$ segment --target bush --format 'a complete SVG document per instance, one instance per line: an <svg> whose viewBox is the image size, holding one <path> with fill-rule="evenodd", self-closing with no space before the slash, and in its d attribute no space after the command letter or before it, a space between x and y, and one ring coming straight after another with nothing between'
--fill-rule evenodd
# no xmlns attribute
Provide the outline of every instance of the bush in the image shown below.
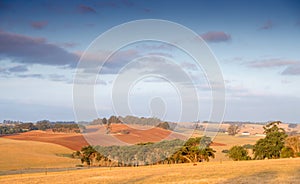
<svg viewBox="0 0 300 184"><path fill-rule="evenodd" d="M248 152L244 147L240 146L234 146L229 150L228 154L229 158L233 159L235 161L244 160L248 160L252 159L248 156Z"/></svg>
<svg viewBox="0 0 300 184"><path fill-rule="evenodd" d="M289 123L288 128L296 128L297 126L297 124L290 124Z"/></svg>
<svg viewBox="0 0 300 184"><path fill-rule="evenodd" d="M223 152L221 153L228 153L230 151L226 149L221 151Z"/></svg>
<svg viewBox="0 0 300 184"><path fill-rule="evenodd" d="M289 147L286 147L282 148L280 156L282 158L289 158L294 156L294 151Z"/></svg>
<svg viewBox="0 0 300 184"><path fill-rule="evenodd" d="M249 149L253 149L254 146L250 144L246 144L242 146L244 147L242 148Z"/></svg>

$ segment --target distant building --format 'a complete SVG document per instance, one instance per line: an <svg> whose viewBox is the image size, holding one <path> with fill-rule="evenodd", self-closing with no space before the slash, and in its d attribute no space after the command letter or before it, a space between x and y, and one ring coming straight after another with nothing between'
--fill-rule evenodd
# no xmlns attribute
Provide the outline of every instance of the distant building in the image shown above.
<svg viewBox="0 0 300 184"><path fill-rule="evenodd" d="M247 135L247 136L251 134L248 132L242 132L241 135Z"/></svg>
<svg viewBox="0 0 300 184"><path fill-rule="evenodd" d="M255 136L263 137L267 136L264 134L260 134L256 133Z"/></svg>

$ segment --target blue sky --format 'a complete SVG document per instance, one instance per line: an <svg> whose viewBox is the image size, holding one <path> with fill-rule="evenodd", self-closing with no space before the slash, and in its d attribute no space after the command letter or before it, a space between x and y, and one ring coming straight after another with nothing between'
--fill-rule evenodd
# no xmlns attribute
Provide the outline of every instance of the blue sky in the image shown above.
<svg viewBox="0 0 300 184"><path fill-rule="evenodd" d="M198 1L91 1L87 0L79 1L6 1L0 0L0 121L7 119L30 121L34 121L42 119L59 120L74 120L72 96L73 81L78 61L84 51L96 37L113 27L126 22L141 19L163 19L182 24L201 36L207 43L218 60L224 79L226 90L226 108L224 120L257 121L280 120L286 122L300 122L299 110L300 106L300 5L299 1ZM100 117L113 115L111 104L109 90L116 76L113 71L118 70L123 57L134 57L136 53L145 52L145 48L130 46L120 51L120 57L116 57L116 64L112 63L106 67L107 73L103 75L96 88L98 92L96 105ZM146 97L141 95L134 105L138 115L147 117L147 110L143 101ZM162 96L165 88L156 83L149 83L137 85L137 89L147 89L151 88ZM165 118L169 120L176 120L178 113L178 108L171 108ZM201 119L205 120L209 116L206 108ZM187 67L186 72L193 71L193 67ZM209 104L209 100L203 100L203 104ZM167 54L177 54L169 50ZM154 51L162 52L159 47Z"/></svg>

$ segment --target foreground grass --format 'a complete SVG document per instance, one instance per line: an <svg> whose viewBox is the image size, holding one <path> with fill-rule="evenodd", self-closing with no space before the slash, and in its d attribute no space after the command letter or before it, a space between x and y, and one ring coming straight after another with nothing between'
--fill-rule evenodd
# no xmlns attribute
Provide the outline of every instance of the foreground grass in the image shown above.
<svg viewBox="0 0 300 184"><path fill-rule="evenodd" d="M8 170L27 169L34 168L54 168L69 167L73 167L77 164L80 164L80 160L76 159L72 159L64 156L70 154L74 151L67 148L59 145L47 143L38 142L34 141L23 141L0 138L0 171L4 172Z"/></svg>
<svg viewBox="0 0 300 184"><path fill-rule="evenodd" d="M284 159L272 160L250 161L242 161L238 162L228 161L220 163L216 162L200 163L196 166L189 164L164 165L137 167L111 168L98 168L76 171L71 171L47 173L40 173L30 174L14 175L0 176L0 180L2 184L7 183L175 183L255 183L299 183L300 179L300 158L295 159Z"/></svg>

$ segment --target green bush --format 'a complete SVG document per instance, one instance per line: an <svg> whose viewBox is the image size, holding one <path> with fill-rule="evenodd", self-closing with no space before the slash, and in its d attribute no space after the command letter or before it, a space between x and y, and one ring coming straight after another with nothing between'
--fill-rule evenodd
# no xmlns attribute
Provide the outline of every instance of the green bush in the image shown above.
<svg viewBox="0 0 300 184"><path fill-rule="evenodd" d="M294 156L294 151L289 147L286 147L282 148L280 155L281 158L289 158Z"/></svg>
<svg viewBox="0 0 300 184"><path fill-rule="evenodd" d="M228 153L230 151L226 149L221 151L223 152L221 153Z"/></svg>
<svg viewBox="0 0 300 184"><path fill-rule="evenodd" d="M240 146L234 146L231 148L230 149L228 153L229 158L233 159L235 161L244 160L248 160L252 159L248 156L248 152L244 147Z"/></svg>
<svg viewBox="0 0 300 184"><path fill-rule="evenodd" d="M254 146L250 144L246 144L242 146L244 147L242 148L249 149L253 149Z"/></svg>

